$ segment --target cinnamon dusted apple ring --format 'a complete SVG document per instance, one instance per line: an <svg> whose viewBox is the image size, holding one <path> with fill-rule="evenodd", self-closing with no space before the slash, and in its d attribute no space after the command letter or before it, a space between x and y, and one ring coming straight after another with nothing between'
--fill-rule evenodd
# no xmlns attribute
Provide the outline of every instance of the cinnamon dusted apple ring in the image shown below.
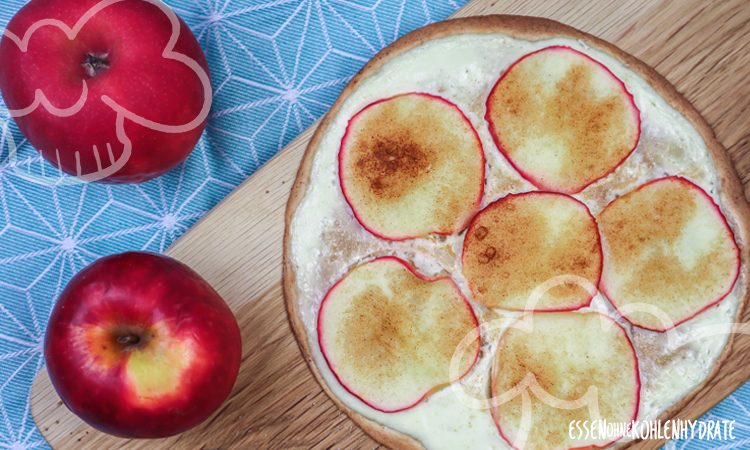
<svg viewBox="0 0 750 450"><path fill-rule="evenodd" d="M474 213L478 210L484 189L485 158L480 140L472 125L459 108L442 98L427 94L410 93L378 101L367 106L350 120L339 152L339 173L342 191L359 222L370 232L385 239L400 240L430 234L453 234L465 228Z"/></svg>
<svg viewBox="0 0 750 450"><path fill-rule="evenodd" d="M585 204L566 195L542 192L531 192L517 195L511 194L490 204L473 219L465 236L462 256L463 270L474 299L488 307L512 310L561 311L577 309L588 305L595 294L601 272L601 247L596 223ZM589 282L587 288L574 284L561 284L550 289L538 299L531 298L535 289L551 278L570 275L581 277Z"/></svg>
<svg viewBox="0 0 750 450"><path fill-rule="evenodd" d="M540 189L575 194L593 182L607 175L626 159L636 147L640 134L640 112L623 82L603 65L585 54L565 46L551 46L523 57L505 71L493 89L487 101L486 119L498 148L522 175Z"/></svg>

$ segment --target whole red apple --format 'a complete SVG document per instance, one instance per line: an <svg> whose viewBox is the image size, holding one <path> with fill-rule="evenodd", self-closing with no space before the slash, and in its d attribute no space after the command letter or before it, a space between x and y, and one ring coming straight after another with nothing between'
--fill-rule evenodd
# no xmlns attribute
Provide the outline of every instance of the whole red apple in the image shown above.
<svg viewBox="0 0 750 450"><path fill-rule="evenodd" d="M0 41L0 91L7 107L24 135L45 159L64 172L91 181L114 183L143 182L165 173L187 158L197 143L205 127L211 102L211 90L209 70L204 53L187 25L159 0L30 0L10 21Z"/></svg>
<svg viewBox="0 0 750 450"><path fill-rule="evenodd" d="M153 438L170 436L190 429L207 419L228 397L237 377L241 358L241 338L238 325L229 307L207 282L187 266L166 256L143 252L129 252L101 258L85 268L70 280L52 311L45 338L44 355L51 381L63 401L72 412L97 429L118 436L136 438Z"/></svg>

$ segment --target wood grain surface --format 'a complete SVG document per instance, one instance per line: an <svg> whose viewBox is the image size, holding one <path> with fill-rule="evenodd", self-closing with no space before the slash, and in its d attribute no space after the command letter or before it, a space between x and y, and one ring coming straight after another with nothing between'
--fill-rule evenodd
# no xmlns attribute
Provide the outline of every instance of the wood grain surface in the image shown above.
<svg viewBox="0 0 750 450"><path fill-rule="evenodd" d="M41 432L54 450L130 449L169 450L208 449L376 449L380 446L366 435L333 404L313 378L303 360L287 322L281 288L282 243L285 204L301 158L312 133L313 125L205 216L165 253L192 266L216 288L233 310L243 332L243 364L230 399L204 424L179 436L158 440L126 440L105 435L89 427L68 411L52 388L45 368L38 374L31 391L31 412ZM453 17L488 14L520 14L551 18L602 38L645 61L672 82L704 116L730 154L744 184L746 197L750 191L750 2L743 0L705 1L685 0L677 1L635 0L583 2L576 0L472 0ZM732 354L719 375L678 414L682 418L696 419L750 378L750 335L737 335ZM659 448L662 442L647 441L633 448ZM746 308L743 321L750 322L750 308Z"/></svg>

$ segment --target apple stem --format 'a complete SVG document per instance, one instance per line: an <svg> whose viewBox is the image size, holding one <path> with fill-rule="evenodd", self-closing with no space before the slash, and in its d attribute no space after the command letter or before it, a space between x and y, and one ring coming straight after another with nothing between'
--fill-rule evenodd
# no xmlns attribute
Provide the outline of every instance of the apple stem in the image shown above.
<svg viewBox="0 0 750 450"><path fill-rule="evenodd" d="M135 335L126 335L118 337L117 342L121 344L136 344L140 341L140 337Z"/></svg>
<svg viewBox="0 0 750 450"><path fill-rule="evenodd" d="M108 55L95 55L86 53L86 61L84 61L82 65L85 68L88 75L93 78L101 73L105 70L109 68L109 62L107 58Z"/></svg>

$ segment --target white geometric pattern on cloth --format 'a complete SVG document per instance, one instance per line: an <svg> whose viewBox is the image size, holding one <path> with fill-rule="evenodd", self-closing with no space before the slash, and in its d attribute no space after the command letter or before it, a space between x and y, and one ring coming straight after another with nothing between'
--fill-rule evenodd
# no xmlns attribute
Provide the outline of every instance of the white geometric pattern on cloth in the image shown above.
<svg viewBox="0 0 750 450"><path fill-rule="evenodd" d="M168 174L141 185L109 186L90 184L67 186L42 186L26 180L18 172L49 175L57 170L40 158L18 130L0 101L0 449L20 450L49 448L34 424L29 411L29 396L32 380L43 364L41 343L51 307L68 280L83 267L102 255L137 249L161 252L231 191L310 124L325 113L352 76L377 51L409 31L444 18L464 4L466 0L169 0L165 1L188 23L206 52L211 70L214 100L207 131L188 160ZM710 412L705 419L735 419L735 441L677 441L669 449L749 448L750 440L750 385L746 385ZM23 5L25 0L0 1L0 31ZM10 139L18 146L16 158L11 160L9 153Z"/></svg>

